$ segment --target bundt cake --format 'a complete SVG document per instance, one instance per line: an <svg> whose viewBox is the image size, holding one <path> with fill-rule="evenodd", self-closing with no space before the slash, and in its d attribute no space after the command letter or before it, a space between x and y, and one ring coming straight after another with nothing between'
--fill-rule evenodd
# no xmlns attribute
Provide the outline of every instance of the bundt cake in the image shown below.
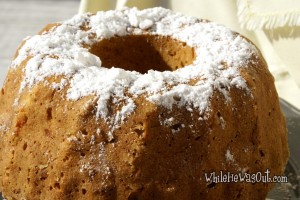
<svg viewBox="0 0 300 200"><path fill-rule="evenodd" d="M0 190L5 198L34 200L47 199L173 199L264 199L274 183L238 181L219 182L211 178L211 174L229 173L235 175L262 173L269 169L269 176L282 175L288 159L287 132L284 117L280 108L274 81L258 49L246 38L219 24L187 16L162 8L139 10L134 7L119 10L77 15L67 21L48 25L37 35L26 38L17 51L0 94Z"/></svg>

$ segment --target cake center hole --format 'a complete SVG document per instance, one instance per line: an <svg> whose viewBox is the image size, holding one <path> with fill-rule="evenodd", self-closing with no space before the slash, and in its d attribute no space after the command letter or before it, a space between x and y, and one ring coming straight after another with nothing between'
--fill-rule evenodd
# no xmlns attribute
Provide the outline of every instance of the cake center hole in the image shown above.
<svg viewBox="0 0 300 200"><path fill-rule="evenodd" d="M172 71L190 64L194 61L195 58L194 49L184 43L166 36L148 35L128 35L130 36L116 37L102 40L91 47L90 52L100 57L103 66L108 68L115 67L122 68L126 70L135 71L142 73L147 73L148 70L167 71Z"/></svg>

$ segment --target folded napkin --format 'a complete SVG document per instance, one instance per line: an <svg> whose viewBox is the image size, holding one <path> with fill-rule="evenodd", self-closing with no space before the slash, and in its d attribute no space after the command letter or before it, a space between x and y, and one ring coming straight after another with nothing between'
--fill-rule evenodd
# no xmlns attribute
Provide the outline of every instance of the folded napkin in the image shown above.
<svg viewBox="0 0 300 200"><path fill-rule="evenodd" d="M255 30L263 28L270 29L286 26L300 26L300 0L237 0L238 8L238 14L239 20L242 26L250 30Z"/></svg>
<svg viewBox="0 0 300 200"><path fill-rule="evenodd" d="M119 9L125 6L132 7L134 6L140 9L144 9L146 8L158 6L162 6L162 2L159 0L111 0L81 0L79 8L79 13L90 12L94 13L101 10L102 11L104 10Z"/></svg>
<svg viewBox="0 0 300 200"><path fill-rule="evenodd" d="M237 0L238 15L238 19L242 27L253 31L259 44L258 44L268 64L269 68L275 79L275 83L279 96L300 109L300 90L299 86L296 82L300 77L293 77L289 70L291 66L287 66L275 50L272 43L266 35L263 29L271 29L274 31L279 31L278 27L288 27L292 28L300 25L300 0ZM300 67L296 70L300 70Z"/></svg>

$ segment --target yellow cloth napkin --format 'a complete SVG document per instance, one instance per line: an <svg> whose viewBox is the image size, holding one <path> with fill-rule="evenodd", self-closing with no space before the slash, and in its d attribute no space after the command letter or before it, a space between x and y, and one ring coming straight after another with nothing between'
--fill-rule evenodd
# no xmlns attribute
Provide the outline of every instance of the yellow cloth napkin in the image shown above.
<svg viewBox="0 0 300 200"><path fill-rule="evenodd" d="M275 78L275 84L280 97L281 97L300 109L300 89L295 80L299 81L299 77L291 76L290 71L291 66L287 66L275 50L271 42L262 29L271 29L275 31L279 31L278 27L291 27L300 26L300 0L237 0L238 15L238 19L242 27L243 27L249 30L253 30L259 44L260 48L266 59L270 70ZM299 42L299 40L295 40L295 42ZM292 49L290 53L294 53ZM298 69L300 71L300 65Z"/></svg>
<svg viewBox="0 0 300 200"><path fill-rule="evenodd" d="M250 30L255 30L263 28L270 29L286 26L300 26L300 0L237 0L238 8L238 13L240 24Z"/></svg>
<svg viewBox="0 0 300 200"><path fill-rule="evenodd" d="M90 12L94 13L98 11L102 11L114 9L119 9L125 6L130 7L136 7L140 9L144 9L146 8L158 6L162 6L161 3L163 3L159 0L81 0L79 9L79 13Z"/></svg>

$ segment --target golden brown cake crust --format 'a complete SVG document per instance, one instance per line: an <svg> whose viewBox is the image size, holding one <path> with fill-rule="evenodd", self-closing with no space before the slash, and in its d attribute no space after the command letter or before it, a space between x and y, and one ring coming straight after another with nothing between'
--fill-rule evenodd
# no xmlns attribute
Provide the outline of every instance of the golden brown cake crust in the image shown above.
<svg viewBox="0 0 300 200"><path fill-rule="evenodd" d="M243 172L253 173L271 170L270 176L282 174L288 159L287 132L284 117L280 108L277 94L274 85L274 80L259 52L250 55L247 62L241 64L238 75L246 86L238 84L223 88L213 87L207 108L202 110L194 104L185 107L180 104L186 96L172 96L175 102L170 109L163 103L159 104L155 101L149 101L149 93L142 93L136 96L129 89L124 92L134 100L134 110L119 121L117 126L112 126L110 119L118 119L115 115L126 106L126 99L115 103L113 97L109 98L107 119L99 113L99 97L96 92L73 100L67 98L72 86L71 81L57 87L51 87L51 83L60 83L69 76L62 74L46 76L41 81L24 82L28 65L34 55L27 57L17 66L11 67L0 95L0 189L6 199L132 199L225 199L264 199L273 185L268 183L228 183L208 184L205 180L205 173L225 171L237 174ZM106 53L101 61L104 66L111 67L124 62L126 57L135 55L137 59L125 61L124 68L128 70L135 70L142 65L141 73L145 73L155 65L148 64L150 61L166 68L176 69L191 64L197 56L196 49L178 39L167 36L149 35L138 36L134 35L103 39L88 47L90 52L100 57ZM197 85L198 81L206 78L200 77L190 79L186 85ZM133 53L142 50L144 45L148 48L144 61L143 54ZM40 33L47 34L54 30L52 25ZM224 64L224 71L232 67L228 62ZM134 47L124 54L126 45ZM161 47L168 50L177 49L173 52L160 51ZM115 55L113 62L109 55ZM122 48L123 54L117 51ZM171 89L176 86L168 85ZM187 98L186 105L190 103ZM162 57L157 60L158 55Z"/></svg>

